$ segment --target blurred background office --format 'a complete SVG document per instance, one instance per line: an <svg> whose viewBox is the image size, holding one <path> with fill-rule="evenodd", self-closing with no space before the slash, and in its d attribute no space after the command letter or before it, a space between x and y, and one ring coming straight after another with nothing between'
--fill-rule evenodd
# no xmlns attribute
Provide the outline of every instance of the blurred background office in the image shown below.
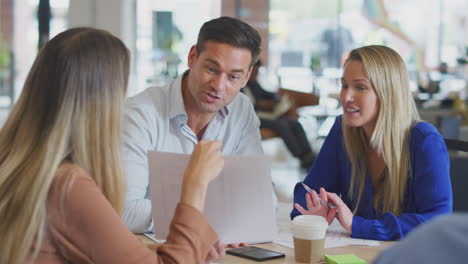
<svg viewBox="0 0 468 264"><path fill-rule="evenodd" d="M129 97L150 86L163 84L187 70L187 55L191 45L196 42L196 35L203 22L222 15L237 17L250 24L260 32L263 41L262 56L263 67L259 70L259 79L263 87L274 92L282 88L318 95L319 101L297 109L298 119L303 126L315 152L319 151L323 139L327 134L335 116L341 113L338 97L342 63L350 49L368 44L381 44L389 46L399 52L406 61L411 78L411 85L422 118L436 125L445 137L468 141L468 111L466 107L468 72L468 0L342 0L174 0L170 1L154 0L0 0L0 126L16 100L39 47L49 38L70 27L77 26L91 26L108 30L122 39L132 52L132 67L129 90ZM293 184L306 175L299 168L299 162L293 159L280 139L273 136L264 140L264 151L274 159L273 177L280 199L288 201L291 197Z"/></svg>

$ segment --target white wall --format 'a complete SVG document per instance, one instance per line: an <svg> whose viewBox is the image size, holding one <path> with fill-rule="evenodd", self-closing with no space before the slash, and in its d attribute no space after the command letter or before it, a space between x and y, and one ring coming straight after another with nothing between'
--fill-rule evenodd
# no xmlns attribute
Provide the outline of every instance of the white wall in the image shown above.
<svg viewBox="0 0 468 264"><path fill-rule="evenodd" d="M31 23L31 17L36 15L35 10L29 3L27 0L14 0L14 23L13 44L14 42L13 50L15 57L15 101L19 96L24 84L24 82L37 53L37 44L38 38L37 27L34 27L35 24Z"/></svg>
<svg viewBox="0 0 468 264"><path fill-rule="evenodd" d="M135 39L133 35L132 25L135 25L135 8L136 0L70 0L68 15L69 21L69 27L84 26L88 26L107 30L122 39L128 46L132 46Z"/></svg>
<svg viewBox="0 0 468 264"><path fill-rule="evenodd" d="M132 61L131 72L129 80L129 89L134 86L135 80L134 61L135 61L133 54L135 50L136 40L136 0L70 0L68 15L69 28L73 27L84 26L92 27L107 30L122 40L132 53Z"/></svg>

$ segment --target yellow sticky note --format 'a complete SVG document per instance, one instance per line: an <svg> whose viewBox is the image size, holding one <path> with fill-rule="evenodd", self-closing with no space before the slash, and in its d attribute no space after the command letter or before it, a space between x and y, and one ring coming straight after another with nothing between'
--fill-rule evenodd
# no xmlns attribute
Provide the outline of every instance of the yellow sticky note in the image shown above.
<svg viewBox="0 0 468 264"><path fill-rule="evenodd" d="M330 264L364 264L368 263L364 260L353 254L348 254L344 255L325 255L325 261Z"/></svg>

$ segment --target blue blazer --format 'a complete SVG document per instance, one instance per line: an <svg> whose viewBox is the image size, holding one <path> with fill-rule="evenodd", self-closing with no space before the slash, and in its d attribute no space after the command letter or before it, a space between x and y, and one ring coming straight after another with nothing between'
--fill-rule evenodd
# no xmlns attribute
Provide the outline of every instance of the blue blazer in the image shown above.
<svg viewBox="0 0 468 264"><path fill-rule="evenodd" d="M352 237L379 240L397 240L402 238L417 226L438 215L452 213L452 192L449 171L450 163L448 153L443 139L434 126L425 122L419 122L412 128L409 139L410 155L410 176L408 180L407 189L403 203L403 213L397 216L389 212L384 212L373 207L374 192L370 178L367 174L362 200L352 222ZM349 197L348 192L350 188L351 166L344 145L341 124L341 115L336 120L304 182L310 187L318 192L320 187L324 187L329 192L337 193L353 212L358 201ZM294 202L299 204L306 208L305 196L306 192L299 182L295 187L294 194ZM291 219L300 214L294 207L291 213Z"/></svg>

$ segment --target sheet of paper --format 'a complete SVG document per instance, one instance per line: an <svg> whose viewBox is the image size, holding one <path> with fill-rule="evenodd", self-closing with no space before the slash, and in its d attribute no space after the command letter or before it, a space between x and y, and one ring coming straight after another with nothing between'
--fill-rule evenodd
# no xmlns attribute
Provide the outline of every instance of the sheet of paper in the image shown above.
<svg viewBox="0 0 468 264"><path fill-rule="evenodd" d="M225 167L219 176L209 184L204 213L207 219L224 243L255 242L266 242L271 241L277 236L275 211L273 207L273 189L271 177L271 162L266 156L225 156ZM170 222L173 216L175 207L180 199L182 178L190 156L185 154L180 154L160 152L149 152L150 189L152 204L156 239L161 240L165 239L168 233Z"/></svg>
<svg viewBox="0 0 468 264"><path fill-rule="evenodd" d="M147 232L143 233L145 236L149 238L155 242L159 244L163 243L167 240L162 240L156 239L155 235L153 234L155 233L150 232Z"/></svg>
<svg viewBox="0 0 468 264"><path fill-rule="evenodd" d="M336 219L328 226L325 242L325 248L330 248L347 246L352 245L377 246L381 244L377 241L373 240L359 239L352 238L343 228ZM295 248L294 247L292 232L288 231L289 232L281 232L278 236L273 242L280 245L291 248Z"/></svg>
<svg viewBox="0 0 468 264"><path fill-rule="evenodd" d="M380 245L379 241L372 240L351 238L350 234L347 233L341 225L338 220L335 219L329 226L327 230L327 238L325 242L326 246L328 245L328 248L334 247L338 247L352 245L376 246Z"/></svg>

